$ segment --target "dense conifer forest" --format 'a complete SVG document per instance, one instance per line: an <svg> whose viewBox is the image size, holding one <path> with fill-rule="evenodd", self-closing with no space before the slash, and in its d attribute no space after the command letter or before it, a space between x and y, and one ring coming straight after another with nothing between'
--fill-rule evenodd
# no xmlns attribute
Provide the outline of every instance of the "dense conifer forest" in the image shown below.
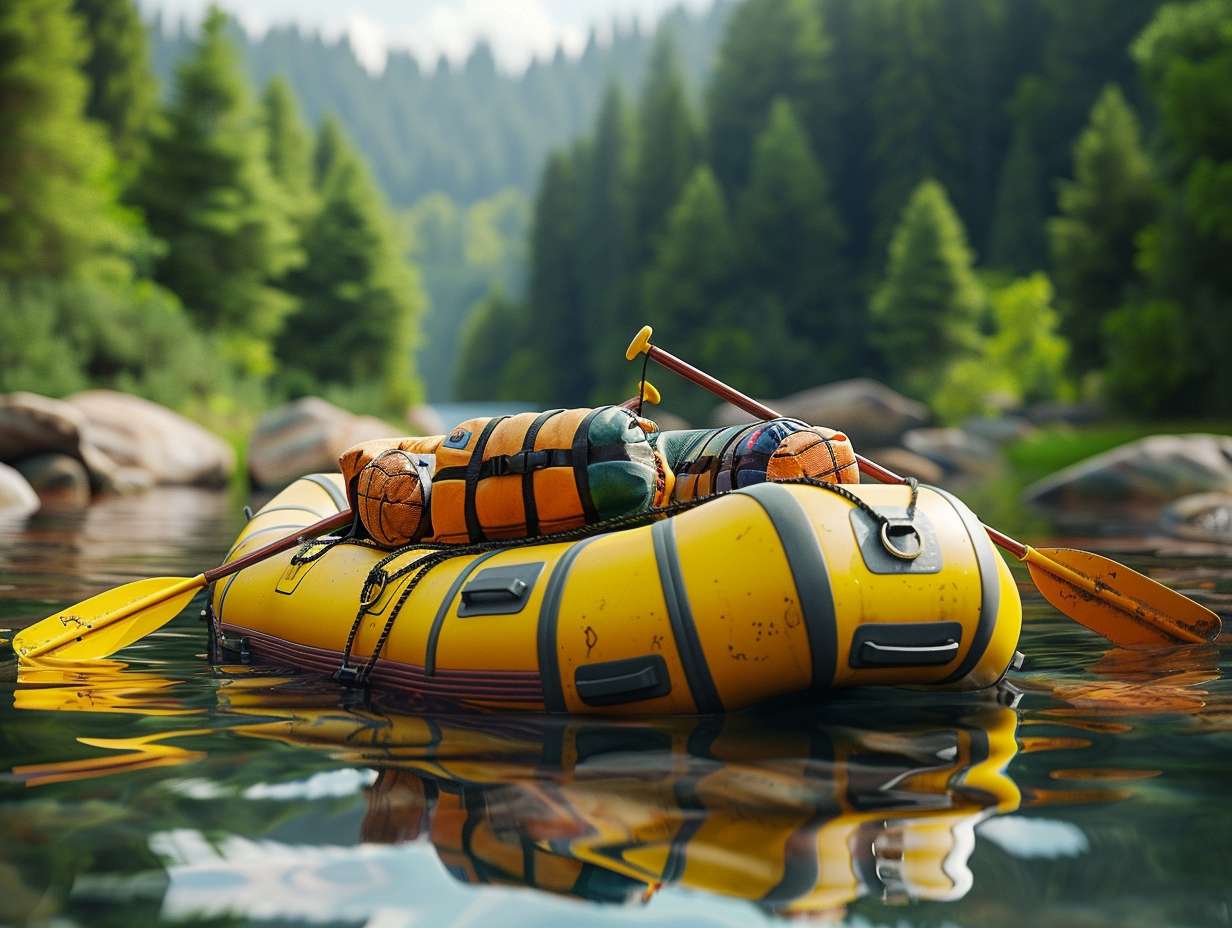
<svg viewBox="0 0 1232 928"><path fill-rule="evenodd" d="M0 10L0 85L0 388L65 393L93 383L123 387L211 418L312 391L361 409L397 414L416 398L505 398L556 404L619 399L632 385L619 349L641 322L652 321L664 343L754 392L781 393L855 375L875 375L928 402L946 419L1051 399L1088 398L1146 415L1227 414L1232 395L1224 354L1232 344L1231 221L1232 0L745 0L667 17L657 28L624 26L574 59L561 53L516 75L501 70L482 43L461 63L421 62L395 51L380 75L364 71L349 45L287 27L251 39L218 11L191 31L166 22L144 23L130 0L17 0ZM705 399L680 395L681 409L704 418Z"/></svg>

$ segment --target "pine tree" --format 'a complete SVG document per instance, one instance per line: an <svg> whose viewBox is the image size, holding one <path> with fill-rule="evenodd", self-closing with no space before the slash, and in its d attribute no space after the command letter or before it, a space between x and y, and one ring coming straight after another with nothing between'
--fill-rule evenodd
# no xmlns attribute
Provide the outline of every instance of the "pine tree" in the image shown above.
<svg viewBox="0 0 1232 928"><path fill-rule="evenodd" d="M620 345L622 334L636 332L640 309L633 300L631 251L633 243L631 184L633 154L630 135L629 118L620 89L613 85L606 95L598 116L581 181L578 238L580 285L580 311L594 334L592 356L599 390L617 389L619 380L628 378Z"/></svg>
<svg viewBox="0 0 1232 928"><path fill-rule="evenodd" d="M755 139L761 133L775 98L782 97L794 103L817 148L830 143L834 95L829 67L830 41L820 18L820 5L813 0L749 0L735 9L729 19L707 95L710 162L727 192L742 190L748 177Z"/></svg>
<svg viewBox="0 0 1232 928"><path fill-rule="evenodd" d="M287 195L294 215L304 217L311 211L313 192L314 170L312 161L313 149L312 139L301 118L294 94L285 78L277 77L270 81L262 98L263 117L267 140L267 156L271 173Z"/></svg>
<svg viewBox="0 0 1232 928"><path fill-rule="evenodd" d="M578 252L578 174L576 153L559 152L548 158L535 204L531 235L531 259L528 307L529 333L536 346L535 353L542 369L540 376L526 386L534 393L524 399L563 405L588 402L594 386L592 355L593 322L579 313L581 285Z"/></svg>
<svg viewBox="0 0 1232 928"><path fill-rule="evenodd" d="M1151 165L1141 145L1137 119L1117 86L1107 86L1092 110L1089 124L1074 146L1074 180L1061 183L1058 195L1061 216L1049 222L1054 269L1065 332L1072 343L1072 358L1081 371L1103 366L1103 319L1123 302L1128 287L1137 279L1134 264L1136 238L1154 217L1156 194Z"/></svg>
<svg viewBox="0 0 1232 928"><path fill-rule="evenodd" d="M132 243L127 221L117 207L113 160L105 131L82 114L89 89L79 70L88 52L77 17L72 15L69 0L10 0L0 6L0 163L0 277L59 276L87 270L98 261L125 253Z"/></svg>
<svg viewBox="0 0 1232 928"><path fill-rule="evenodd" d="M194 52L179 68L174 97L167 110L166 125L153 139L149 163L136 193L153 232L168 244L155 267L155 278L177 295L206 330L225 333L237 360L256 373L268 368L268 341L278 330L293 301L270 285L300 259L293 230L287 219L283 194L269 173L262 127L233 48L226 36L226 17L215 8L207 17Z"/></svg>
<svg viewBox="0 0 1232 928"><path fill-rule="evenodd" d="M145 153L148 136L157 101L156 87L151 69L147 35L136 3L131 0L74 0L74 11L83 19L91 50L83 66L91 85L85 114L107 125L113 148L127 175L132 177Z"/></svg>
<svg viewBox="0 0 1232 928"><path fill-rule="evenodd" d="M767 387L766 369L777 363L773 351L761 347L774 321L763 314L745 314L735 294L737 242L718 181L707 166L699 166L669 216L661 247L645 276L644 301L660 342L672 345L702 367L721 372L747 391L764 391ZM673 393L672 406L697 421L716 404L712 396L686 389L679 394ZM771 344L780 344L779 339L771 335Z"/></svg>
<svg viewBox="0 0 1232 928"><path fill-rule="evenodd" d="M989 264L1021 275L1044 266L1047 258L1044 205L1046 196L1042 170L1029 124L1022 122L1016 128L1012 144L1006 156L999 181L988 249Z"/></svg>
<svg viewBox="0 0 1232 928"><path fill-rule="evenodd" d="M1132 48L1159 115L1160 174L1167 188L1158 221L1145 236L1136 262L1146 271L1155 299L1108 322L1110 366L1122 372L1158 370L1166 357L1175 360L1152 396L1135 395L1132 376L1122 377L1121 399L1128 404L1152 405L1173 412L1232 413L1232 367L1226 357L1232 341L1232 263L1227 260L1232 243L1232 121L1229 117L1229 77L1232 73L1232 2L1228 0L1198 0L1192 3L1171 3L1160 8L1154 20ZM1180 330L1168 338L1174 351L1150 357L1154 333L1161 331L1169 320L1180 322Z"/></svg>
<svg viewBox="0 0 1232 928"><path fill-rule="evenodd" d="M318 190L322 188L333 167L341 155L348 147L346 136L336 115L331 113L323 119L316 135L312 151L312 164L314 184Z"/></svg>
<svg viewBox="0 0 1232 928"><path fill-rule="evenodd" d="M930 180L920 184L909 201L891 241L885 280L875 293L871 305L874 341L893 380L921 396L930 395L950 361L974 350L985 299L972 270L972 259L963 227L940 184Z"/></svg>
<svg viewBox="0 0 1232 928"><path fill-rule="evenodd" d="M843 228L830 199L828 183L789 101L781 98L774 103L767 125L755 143L749 184L740 199L737 217L742 259L742 281L751 289L750 299L760 303L768 298L781 307L794 338L793 352L785 346L774 346L782 362L773 389L784 390L806 386L805 380L836 379L858 370L863 332L860 315L850 310L851 289L846 283L841 255L844 238Z"/></svg>
<svg viewBox="0 0 1232 928"><path fill-rule="evenodd" d="M635 259L643 267L653 254L667 216L678 199L698 160L699 142L670 34L662 29L656 38L638 109L637 152L634 181Z"/></svg>
<svg viewBox="0 0 1232 928"><path fill-rule="evenodd" d="M525 309L496 292L483 299L468 318L461 331L453 389L459 401L525 400L527 392L535 393L540 391L520 373L529 358L532 367L541 364L538 355L526 343Z"/></svg>
<svg viewBox="0 0 1232 928"><path fill-rule="evenodd" d="M277 353L282 369L281 379L293 393L314 392L333 385L369 401L363 404L399 416L422 393L412 362L424 300L416 271L402 258L402 248L365 164L343 139L339 139L332 166L323 183L320 207L304 236L305 260L303 267L290 275L288 285L299 300L299 307L277 339Z"/></svg>

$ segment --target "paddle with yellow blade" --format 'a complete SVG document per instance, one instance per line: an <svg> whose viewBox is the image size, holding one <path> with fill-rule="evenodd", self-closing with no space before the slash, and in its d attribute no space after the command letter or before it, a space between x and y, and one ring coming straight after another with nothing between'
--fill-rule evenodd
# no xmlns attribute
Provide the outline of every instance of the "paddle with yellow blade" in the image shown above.
<svg viewBox="0 0 1232 928"><path fill-rule="evenodd" d="M1218 615L1198 603L1121 564L1091 552L1067 548L1032 548L987 525L983 526L993 542L1027 565L1030 575L1043 596L1061 612L1121 647L1138 649L1208 641L1218 635L1222 624ZM780 418L776 412L649 342L653 329L645 325L631 342L625 356L631 361L642 354L759 419ZM906 484L907 479L857 454L860 470L881 483Z"/></svg>
<svg viewBox="0 0 1232 928"><path fill-rule="evenodd" d="M12 647L20 658L53 657L70 660L90 660L104 657L136 641L165 624L185 608L197 592L214 582L310 539L350 524L353 513L348 509L306 527L295 534L274 542L235 560L190 578L167 577L138 580L86 599L24 629L15 636Z"/></svg>
<svg viewBox="0 0 1232 928"><path fill-rule="evenodd" d="M347 509L233 561L190 578L154 578L135 581L97 595L67 608L19 632L12 643L19 658L54 657L65 660L92 660L105 657L160 628L186 607L196 593L210 584L311 539L352 523L353 513ZM625 408L637 410L642 402L653 405L660 402L660 394L651 383L643 380L637 395L622 403Z"/></svg>

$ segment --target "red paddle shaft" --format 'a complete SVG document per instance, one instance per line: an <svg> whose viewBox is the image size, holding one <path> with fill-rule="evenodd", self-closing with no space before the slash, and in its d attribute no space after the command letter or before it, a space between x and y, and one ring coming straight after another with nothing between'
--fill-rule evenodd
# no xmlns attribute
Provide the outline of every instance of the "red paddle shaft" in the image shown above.
<svg viewBox="0 0 1232 928"><path fill-rule="evenodd" d="M651 360L695 383L735 406L761 419L781 418L779 413L660 348L648 344L646 350ZM907 484L906 478L858 454L856 456L860 471L882 483ZM992 527L984 525L986 531L993 542L1020 560L1028 553L1026 546Z"/></svg>

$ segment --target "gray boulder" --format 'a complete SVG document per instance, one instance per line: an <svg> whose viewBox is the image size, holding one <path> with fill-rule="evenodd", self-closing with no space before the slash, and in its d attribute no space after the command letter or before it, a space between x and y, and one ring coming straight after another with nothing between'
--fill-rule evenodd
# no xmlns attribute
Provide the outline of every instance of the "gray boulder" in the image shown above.
<svg viewBox="0 0 1232 928"><path fill-rule="evenodd" d="M37 495L42 505L60 508L81 508L89 505L91 500L91 484L89 475L84 465L79 459L63 453L51 452L24 457L14 466Z"/></svg>
<svg viewBox="0 0 1232 928"><path fill-rule="evenodd" d="M1002 415L1000 416L978 417L969 419L962 424L963 430L977 437L998 445L1003 445L1026 438L1039 430L1027 419L1012 415Z"/></svg>
<svg viewBox="0 0 1232 928"><path fill-rule="evenodd" d="M1182 497L1201 493L1232 492L1232 437L1209 434L1155 435L1132 442L1068 467L1026 488L1024 498L1030 503L1051 508L1159 509Z"/></svg>
<svg viewBox="0 0 1232 928"><path fill-rule="evenodd" d="M931 484L938 484L944 476L941 466L927 458L902 448L891 447L876 449L864 455L878 464L904 477L914 477L922 483ZM861 482L872 483L879 482L865 475L861 477Z"/></svg>
<svg viewBox="0 0 1232 928"><path fill-rule="evenodd" d="M909 451L933 462L950 474L980 474L995 468L999 462L999 455L995 445L983 438L955 427L914 429L903 435L903 445Z"/></svg>
<svg viewBox="0 0 1232 928"><path fill-rule="evenodd" d="M84 420L79 411L63 401L27 392L16 392L0 395L0 460L9 461L44 452L58 452L78 456Z"/></svg>
<svg viewBox="0 0 1232 928"><path fill-rule="evenodd" d="M40 506L39 498L33 489L21 474L13 468L0 463L0 519L18 519L27 517L37 511Z"/></svg>
<svg viewBox="0 0 1232 928"><path fill-rule="evenodd" d="M267 412L259 421L251 440L248 456L249 473L255 485L267 488L279 488L307 473L337 471L339 455L358 442L400 435L399 428L369 416L358 416L316 397L306 397Z"/></svg>
<svg viewBox="0 0 1232 928"><path fill-rule="evenodd" d="M765 403L785 416L800 418L809 424L829 426L848 435L858 448L895 445L907 430L927 424L930 418L927 406L908 398L875 380L858 378L828 384ZM715 412L714 419L716 425L727 425L750 421L750 415L726 403Z"/></svg>
<svg viewBox="0 0 1232 928"><path fill-rule="evenodd" d="M1170 534L1183 539L1232 545L1232 493L1216 492L1185 496L1168 506L1161 518L1161 527Z"/></svg>
<svg viewBox="0 0 1232 928"><path fill-rule="evenodd" d="M115 461L91 440L89 423L82 411L68 402L27 392L16 392L0 396L0 461L12 463L41 454L61 454L80 460L89 475L91 488L96 493L124 490L129 485L123 478Z"/></svg>
<svg viewBox="0 0 1232 928"><path fill-rule="evenodd" d="M225 485L235 469L235 454L226 442L195 423L163 406L135 396L111 390L91 390L71 396L66 402L81 413L85 423L84 444L100 450L122 470L114 479L132 489L142 483L138 472L145 472L153 484L213 487Z"/></svg>

